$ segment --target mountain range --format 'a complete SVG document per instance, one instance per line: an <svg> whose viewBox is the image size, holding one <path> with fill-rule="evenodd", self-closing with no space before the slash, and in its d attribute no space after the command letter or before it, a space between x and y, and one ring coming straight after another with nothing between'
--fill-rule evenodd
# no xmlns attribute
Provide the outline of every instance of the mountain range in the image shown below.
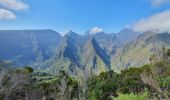
<svg viewBox="0 0 170 100"><path fill-rule="evenodd" d="M5 61L9 61L18 66L31 66L36 69L48 72L53 74L57 74L59 70L63 70L67 71L70 75L78 75L82 74L87 76L93 74L98 74L104 71L110 70L112 69L118 72L123 69L133 66L137 67L147 63L149 63L149 58L152 53L159 52L162 47L170 47L170 33L163 33L147 32L143 33L135 32L130 29L125 29L117 33L109 33L101 32L93 34L89 34L88 31L83 35L79 35L79 34L72 31L69 31L66 35L62 36L57 32L52 30L0 30L0 60Z"/></svg>

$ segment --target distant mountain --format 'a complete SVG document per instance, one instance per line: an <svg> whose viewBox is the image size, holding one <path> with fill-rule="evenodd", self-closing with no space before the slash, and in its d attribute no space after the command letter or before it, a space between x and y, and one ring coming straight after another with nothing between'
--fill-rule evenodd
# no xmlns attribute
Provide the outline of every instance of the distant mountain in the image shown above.
<svg viewBox="0 0 170 100"><path fill-rule="evenodd" d="M118 39L120 44L123 45L125 45L129 42L134 40L141 34L143 34L139 32L135 32L131 29L124 29L122 30L116 34L117 39Z"/></svg>
<svg viewBox="0 0 170 100"><path fill-rule="evenodd" d="M159 51L163 46L170 47L170 34L166 33L162 33L160 34L152 32L147 32L143 34L135 32L129 29L125 29L117 34L109 34L104 32L100 32L93 34L89 34L87 30L86 35L80 35L70 30L65 36L62 36L58 33L52 30L22 30L0 31L0 60L9 61L16 65L21 66L29 65L40 70L48 72L53 74L57 74L61 70L65 70L70 74L76 76L82 74L88 76L92 74L98 73L112 69L116 71L127 68L133 66L140 66L144 64L149 63L149 58L151 54Z"/></svg>
<svg viewBox="0 0 170 100"><path fill-rule="evenodd" d="M138 67L145 64L150 63L149 59L152 54L159 53L162 49L162 47L165 47L170 48L170 34L168 33L162 33L146 32L146 33L139 35L135 40L130 42L126 45L119 49L115 55L116 56L112 56L111 63L112 61L112 69L116 69L119 70L130 67L135 66L133 67Z"/></svg>
<svg viewBox="0 0 170 100"><path fill-rule="evenodd" d="M34 63L42 62L48 59L52 56L54 52L53 52L59 43L62 37L56 32L52 30L1 30L0 33L0 60L7 60L11 61L16 64L21 66L24 65L29 65Z"/></svg>

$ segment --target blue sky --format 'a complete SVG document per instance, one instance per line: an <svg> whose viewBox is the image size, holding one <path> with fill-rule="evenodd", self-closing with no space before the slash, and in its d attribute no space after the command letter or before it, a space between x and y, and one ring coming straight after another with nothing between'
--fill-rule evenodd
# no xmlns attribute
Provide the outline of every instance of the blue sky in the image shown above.
<svg viewBox="0 0 170 100"><path fill-rule="evenodd" d="M138 22L140 19L147 18L155 14L157 14L165 11L169 9L170 5L169 0L154 0L157 1L161 1L159 2L155 2L152 0L19 0L11 0L17 6L11 5L5 5L6 1L11 1L9 0L0 0L0 10L2 9L10 12L7 13L13 15L13 16L7 18L3 17L2 18L0 17L0 27L1 30L6 29L53 29L59 32L65 32L69 30L72 30L79 33L82 33L94 27L99 27L103 29L104 31L109 32L117 32L126 27ZM17 4L18 3L22 4L25 6L20 6L20 9ZM0 13L0 15L2 17L1 12ZM160 2L163 1L165 2Z"/></svg>

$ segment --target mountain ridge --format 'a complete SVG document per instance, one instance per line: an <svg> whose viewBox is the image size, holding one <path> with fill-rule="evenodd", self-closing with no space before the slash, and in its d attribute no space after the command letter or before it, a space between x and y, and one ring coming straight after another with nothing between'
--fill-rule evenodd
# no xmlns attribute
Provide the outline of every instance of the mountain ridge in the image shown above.
<svg viewBox="0 0 170 100"><path fill-rule="evenodd" d="M109 70L114 69L115 71L119 71L123 69L128 68L131 66L141 66L141 64L148 62L149 58L153 51L151 50L156 50L161 48L163 46L168 46L170 41L169 40L170 36L166 33L162 33L146 32L141 34L133 32L132 30L126 29L119 33L121 33L120 35L112 33L113 34L108 34L104 32L100 32L95 34L80 35L70 30L66 35L62 36L55 31L51 30L21 30L13 31L15 30L7 31L9 30L4 31L0 31L0 44L3 48L0 54L1 55L0 60L8 60L19 65L19 66L23 66L27 65L32 66L37 69L46 71L50 73L56 73L60 70L65 70L75 76L81 73L87 73L89 74L94 73L98 73ZM121 40L120 37L128 39L125 40ZM126 33L125 37L121 37L125 34ZM140 52L142 54L137 54ZM131 34L135 34L134 36ZM6 53L10 52L9 54ZM6 43L6 45L3 44Z"/></svg>

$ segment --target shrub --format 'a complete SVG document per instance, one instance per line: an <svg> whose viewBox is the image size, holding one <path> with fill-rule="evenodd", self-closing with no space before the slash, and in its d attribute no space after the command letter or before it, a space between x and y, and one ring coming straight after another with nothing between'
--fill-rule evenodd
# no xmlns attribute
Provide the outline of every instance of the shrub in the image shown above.
<svg viewBox="0 0 170 100"><path fill-rule="evenodd" d="M30 71L28 72L31 73L35 70L31 67L27 66L23 69Z"/></svg>
<svg viewBox="0 0 170 100"><path fill-rule="evenodd" d="M118 94L120 95L116 98L112 97L112 100L149 100L149 94L148 90L144 90L146 91L142 94L140 95L135 95L134 93L126 94Z"/></svg>
<svg viewBox="0 0 170 100"><path fill-rule="evenodd" d="M4 75L3 80L2 78L1 85L4 86L9 86L10 84L10 77L8 75Z"/></svg>

